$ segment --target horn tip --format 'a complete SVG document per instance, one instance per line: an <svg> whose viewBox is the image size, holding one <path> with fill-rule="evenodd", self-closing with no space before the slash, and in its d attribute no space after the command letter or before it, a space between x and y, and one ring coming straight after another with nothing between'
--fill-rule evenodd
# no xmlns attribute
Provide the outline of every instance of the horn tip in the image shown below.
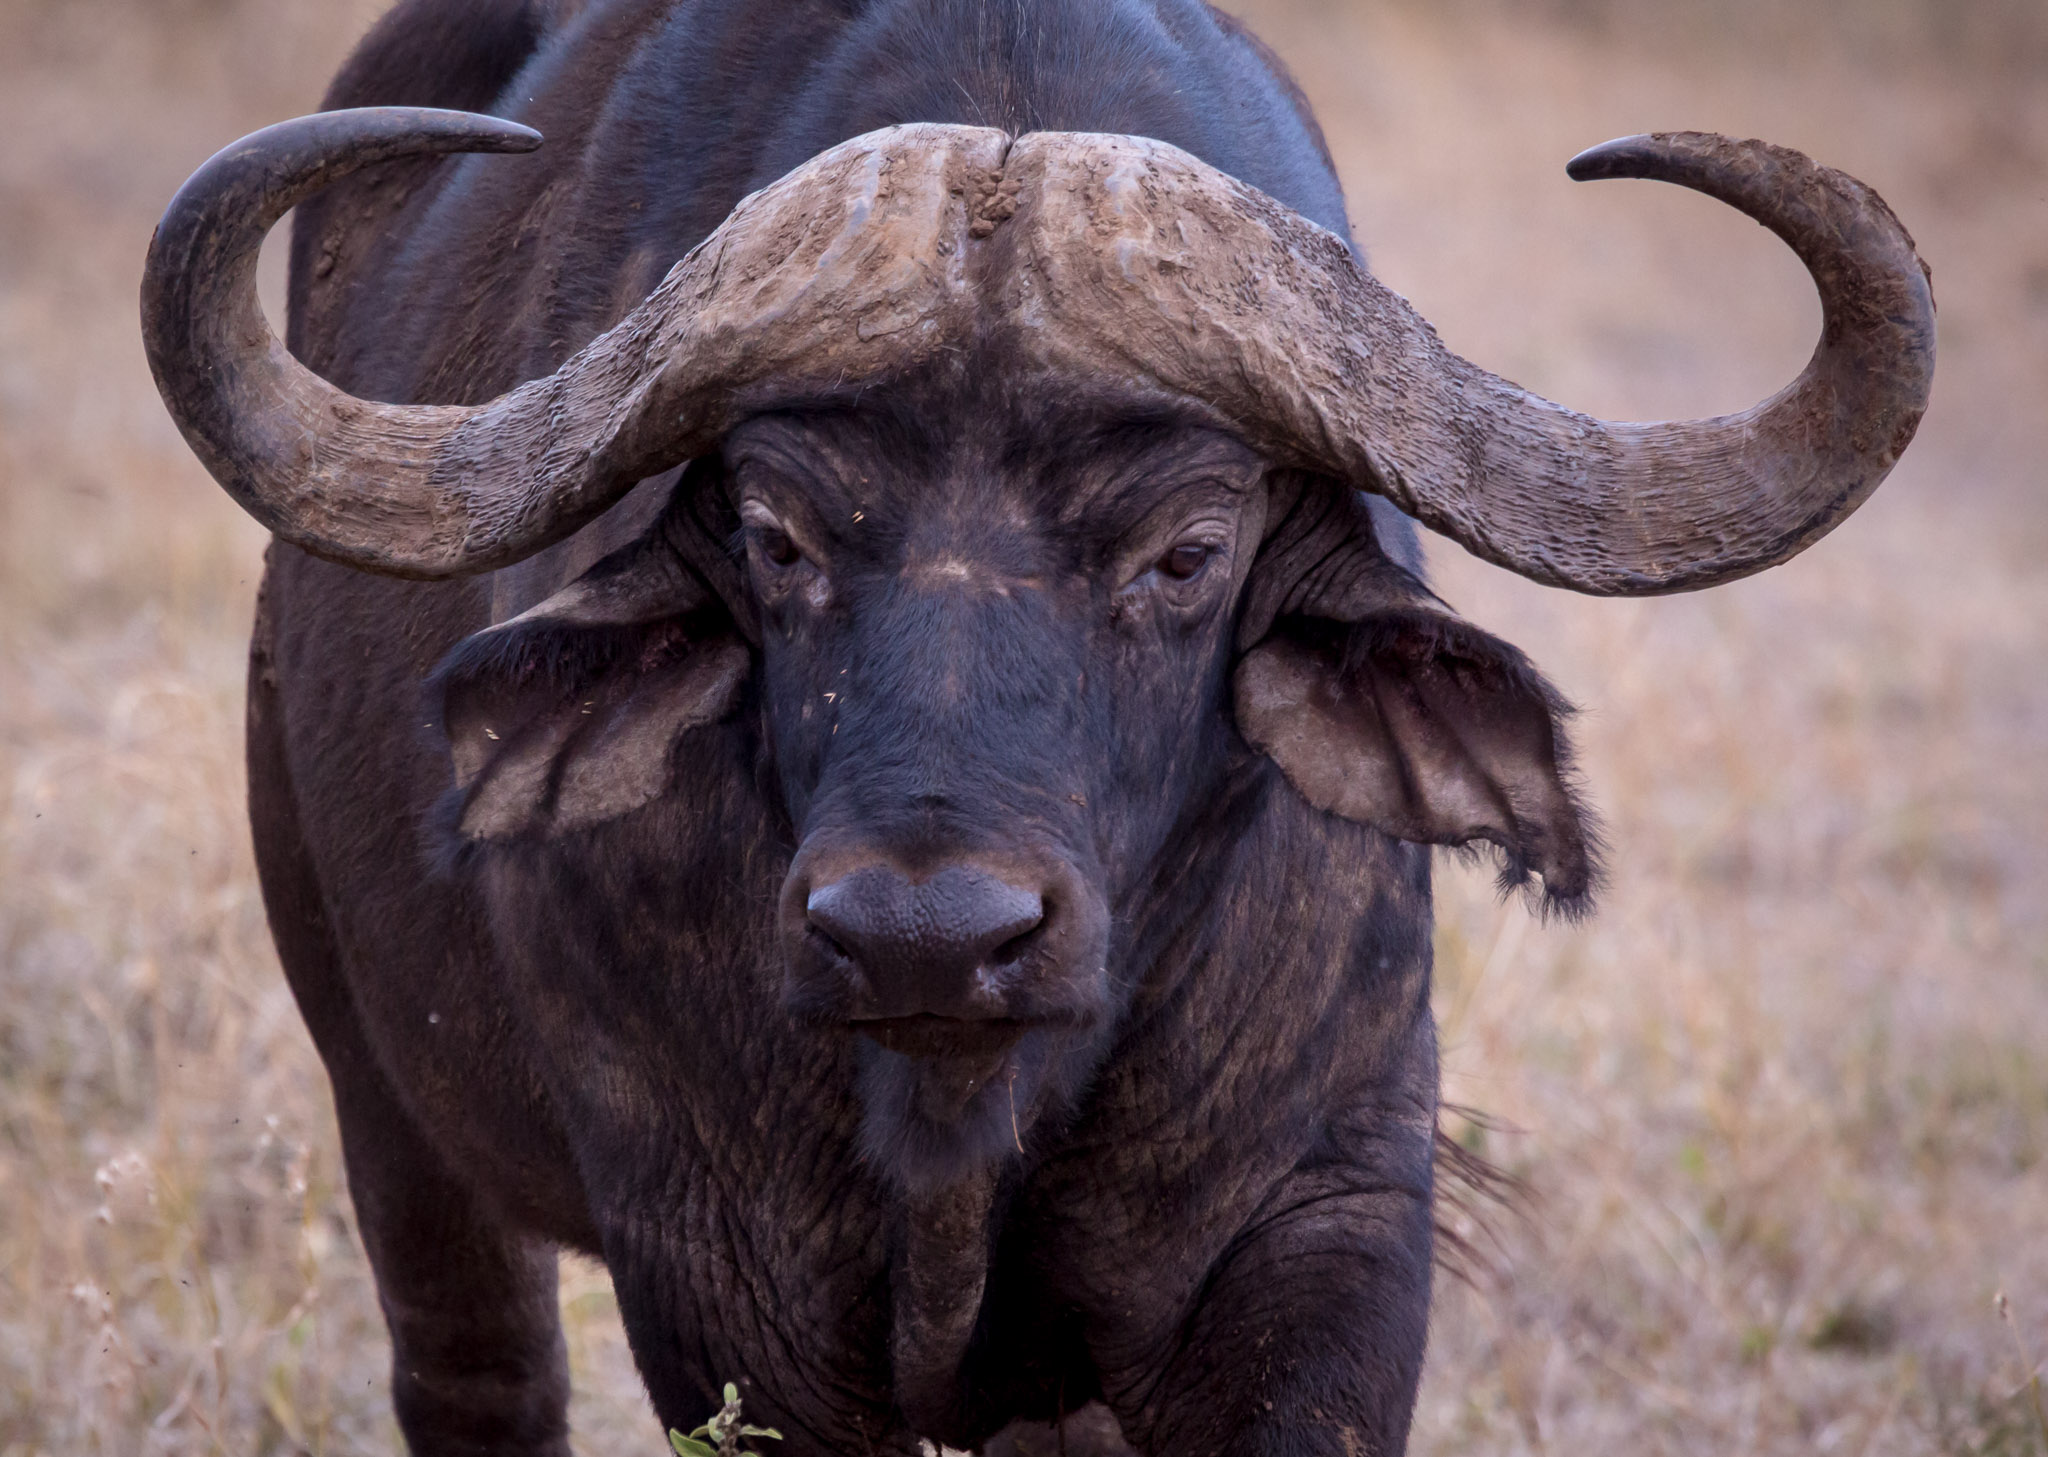
<svg viewBox="0 0 2048 1457"><path fill-rule="evenodd" d="M479 149L503 153L529 153L540 149L544 143L543 133L519 123L500 120L497 126L481 139L489 144Z"/></svg>
<svg viewBox="0 0 2048 1457"><path fill-rule="evenodd" d="M462 150L497 153L528 153L540 148L545 140L540 132L519 122L488 114L444 109L391 107L387 108L365 108L361 114L368 118L383 112L396 126L413 128L423 137L444 137L460 143Z"/></svg>
<svg viewBox="0 0 2048 1457"><path fill-rule="evenodd" d="M539 131L511 119L490 114L451 109L382 105L316 113L277 124L237 143L236 147L274 135L303 145L307 138L320 146L369 147L374 151L366 160L382 160L409 153L527 153L539 149L545 140Z"/></svg>
<svg viewBox="0 0 2048 1457"><path fill-rule="evenodd" d="M1639 176L1647 147L1656 140L1649 134L1638 134L1614 139L1584 150L1569 160L1566 166L1567 176L1576 181L1584 181Z"/></svg>

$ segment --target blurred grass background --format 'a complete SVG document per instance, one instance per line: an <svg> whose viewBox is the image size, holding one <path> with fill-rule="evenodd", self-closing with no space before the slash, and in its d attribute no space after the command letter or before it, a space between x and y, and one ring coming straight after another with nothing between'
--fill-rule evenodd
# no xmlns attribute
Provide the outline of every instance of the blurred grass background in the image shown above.
<svg viewBox="0 0 2048 1457"><path fill-rule="evenodd" d="M1837 534L1783 570L1693 598L1594 602L1528 586L1446 548L1432 553L1440 589L1469 615L1528 649L1583 706L1582 759L1617 846L1615 885L1590 927L1545 927L1492 898L1484 872L1443 864L1439 995L1450 1097L1492 1115L1455 1131L1528 1182L1527 1213L1495 1220L1471 1284L1444 1284L1414 1445L1418 1453L2048 1454L2026 1379L2048 1350L2048 249L2048 7L2039 0L1263 0L1238 7L1295 68L1324 121L1376 272L1437 322L1452 346L1548 395L1614 417L1697 414L1745 405L1788 379L1813 345L1818 311L1797 262L1762 231L1706 200L1647 184L1569 185L1561 162L1590 142L1646 128L1704 127L1796 145L1873 183L1899 209L1934 266L1943 340L1935 408L1895 478ZM157 405L136 340L134 289L153 216L193 165L246 129L306 110L379 5L368 0L0 0L0 1454L391 1452L383 1334L342 1188L326 1086L268 947L242 823L240 676L261 536L197 469ZM563 1283L583 1451L660 1451L601 1270L572 1265Z"/></svg>

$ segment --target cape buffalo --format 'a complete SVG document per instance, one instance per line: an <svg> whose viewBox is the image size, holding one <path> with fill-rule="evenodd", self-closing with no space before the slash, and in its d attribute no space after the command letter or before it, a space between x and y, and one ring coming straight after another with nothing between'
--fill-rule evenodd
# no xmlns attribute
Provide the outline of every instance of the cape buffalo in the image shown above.
<svg viewBox="0 0 2048 1457"><path fill-rule="evenodd" d="M252 642L247 721L252 827L278 952L332 1079L354 1201L394 1343L393 1399L415 1452L566 1453L566 1369L554 1295L558 1246L601 1256L659 1417L688 1429L730 1379L791 1456L970 1446L1089 1407L1143 1453L1397 1454L1404 1446L1426 1337L1436 1096L1428 845L1486 843L1556 910L1579 912L1598 883L1596 835L1574 792L1560 700L1517 650L1459 620L1416 576L1404 513L1525 576L1591 593L1656 593L1717 583L1785 560L1855 508L1911 439L1932 375L1932 297L1908 236L1871 191L1790 151L1696 133L1634 138L1586 153L1573 175L1665 178L1716 196L1773 228L1810 266L1826 309L1821 346L1794 384L1742 416L1612 425L1552 405L1460 359L1355 260L1332 166L1298 91L1257 40L1196 0L402 0L345 65L322 112L237 142L186 184L154 240L143 295L149 355L170 410L213 475L275 534ZM295 204L288 346L269 336L252 285L261 234Z"/></svg>

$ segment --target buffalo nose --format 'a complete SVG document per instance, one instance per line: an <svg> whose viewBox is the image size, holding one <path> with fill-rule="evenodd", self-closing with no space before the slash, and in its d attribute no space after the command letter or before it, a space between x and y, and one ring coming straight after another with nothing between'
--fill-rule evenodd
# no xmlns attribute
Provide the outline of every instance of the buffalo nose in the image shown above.
<svg viewBox="0 0 2048 1457"><path fill-rule="evenodd" d="M942 1015L972 1015L976 970L1015 957L1004 949L1039 928L1046 918L1042 896L973 867L950 866L917 883L888 867L869 865L810 891L806 906L808 923L862 970L874 991L883 1017L934 1011Z"/></svg>

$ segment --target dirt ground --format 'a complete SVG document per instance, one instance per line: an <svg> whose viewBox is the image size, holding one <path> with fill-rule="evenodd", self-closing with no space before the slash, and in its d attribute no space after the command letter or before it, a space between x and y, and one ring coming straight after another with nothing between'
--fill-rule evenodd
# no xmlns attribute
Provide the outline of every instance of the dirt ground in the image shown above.
<svg viewBox="0 0 2048 1457"><path fill-rule="evenodd" d="M1492 896L1487 873L1443 860L1439 997L1451 1099L1488 1115L1454 1131L1527 1182L1526 1208L1479 1233L1470 1283L1444 1283L1414 1442L1417 1453L2048 1455L2048 1422L2025 1378L2048 1353L2048 219L2048 14L2036 0L1709 0L1683 8L1639 0L1277 0L1241 8L1297 72L1323 119L1374 267L1466 354L1556 399L1611 416L1692 415L1745 405L1788 379L1811 349L1819 313L1798 265L1771 237L1707 200L1647 184L1570 185L1561 164L1582 146L1626 132L1691 125L1796 145L1878 186L1920 238L1941 301L1941 377L1920 441L1871 505L1795 564L1723 590L1651 602L1592 601L1528 586L1443 546L1432 552L1440 590L1470 616L1526 648L1582 706L1581 755L1616 851L1614 888L1587 927L1544 926ZM196 468L160 411L137 345L133 290L152 218L191 166L245 129L304 110L378 6L365 0L0 0L0 1454L391 1452L384 1337L342 1189L327 1088L268 947L241 818L241 660L262 536ZM661 1452L602 1271L572 1263L562 1285L583 1451Z"/></svg>

